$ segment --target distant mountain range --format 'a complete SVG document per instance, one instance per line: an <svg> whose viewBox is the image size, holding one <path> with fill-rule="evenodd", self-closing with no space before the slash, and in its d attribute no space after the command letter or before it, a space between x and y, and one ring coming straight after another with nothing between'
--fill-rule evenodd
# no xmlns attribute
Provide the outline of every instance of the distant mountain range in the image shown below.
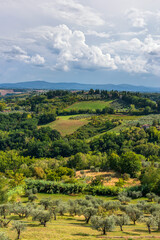
<svg viewBox="0 0 160 240"><path fill-rule="evenodd" d="M65 90L88 90L92 88L93 89L107 90L112 91L110 90L124 91L143 92L160 92L160 88L148 87L141 86L137 86L125 84L113 85L115 84L90 84L70 83L62 83L64 82L58 83L54 83L43 81L31 81L27 82L11 83L6 83L0 84L0 88L7 89L34 89L43 90L41 89L50 90L54 90L58 89Z"/></svg>

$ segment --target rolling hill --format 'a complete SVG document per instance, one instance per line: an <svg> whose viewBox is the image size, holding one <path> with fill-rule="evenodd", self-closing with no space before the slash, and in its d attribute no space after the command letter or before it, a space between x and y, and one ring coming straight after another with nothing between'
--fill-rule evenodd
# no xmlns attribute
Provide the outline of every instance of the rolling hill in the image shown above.
<svg viewBox="0 0 160 240"><path fill-rule="evenodd" d="M54 90L58 89L65 90L83 90L96 89L107 90L112 91L110 90L124 91L143 92L160 92L160 88L156 88L141 86L135 86L127 84L121 84L117 85L111 84L90 84L70 83L63 83L65 82L56 83L44 81L27 81L29 82L10 83L4 83L0 84L0 88L3 89L44 89L48 90L52 89Z"/></svg>

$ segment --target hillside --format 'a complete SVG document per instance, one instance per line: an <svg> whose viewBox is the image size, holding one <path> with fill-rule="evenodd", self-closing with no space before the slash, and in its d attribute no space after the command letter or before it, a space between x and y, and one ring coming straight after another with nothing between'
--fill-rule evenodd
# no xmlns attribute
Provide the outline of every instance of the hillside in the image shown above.
<svg viewBox="0 0 160 240"><path fill-rule="evenodd" d="M87 91L66 91L61 90L29 91L25 94L14 96L2 96L0 103L0 234L0 240L14 240L18 238L17 233L21 235L21 239L30 240L52 239L75 240L91 240L102 237L106 232L109 239L127 238L132 239L137 238L147 240L149 234L153 239L159 238L160 190L160 94L108 91L98 89ZM103 225L107 223L105 231ZM112 229L107 227L112 225Z"/></svg>
<svg viewBox="0 0 160 240"><path fill-rule="evenodd" d="M123 91L142 92L160 92L160 88L147 87L143 86L135 86L127 84L121 84L117 85L111 84L83 84L71 82L72 83L59 82L61 83L42 81L29 81L29 82L9 83L2 83L0 84L0 88L5 89L42 89L46 90L45 89L49 90L50 89L54 90L58 89L65 90L85 90L94 89L106 90L110 91L112 90Z"/></svg>

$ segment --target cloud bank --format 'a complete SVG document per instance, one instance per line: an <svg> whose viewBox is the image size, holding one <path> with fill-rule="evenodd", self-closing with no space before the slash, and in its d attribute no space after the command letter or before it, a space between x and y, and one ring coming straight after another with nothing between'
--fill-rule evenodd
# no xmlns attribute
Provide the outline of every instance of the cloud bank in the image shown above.
<svg viewBox="0 0 160 240"><path fill-rule="evenodd" d="M152 2L147 0L145 9L136 0L134 5L129 8L124 0L120 0L121 4L119 12L109 12L108 8L112 6L113 2L109 0L107 5L105 0L100 0L99 4L89 1L87 5L84 1L72 0L48 0L44 1L40 0L30 0L26 1L22 0L0 0L0 15L1 20L0 27L1 31L0 44L0 48L1 64L9 71L14 68L18 72L21 67L28 69L33 72L32 79L37 78L39 69L43 69L47 79L47 72L61 72L63 78L66 72L86 71L84 73L98 71L115 72L119 71L131 74L142 74L147 75L160 76L159 64L160 62L160 28L159 24L160 18L160 12L156 9L150 8ZM5 80L5 73L0 68L1 73ZM1 23L5 21L5 26ZM10 18L6 17L10 14ZM143 4L146 1L142 0Z"/></svg>

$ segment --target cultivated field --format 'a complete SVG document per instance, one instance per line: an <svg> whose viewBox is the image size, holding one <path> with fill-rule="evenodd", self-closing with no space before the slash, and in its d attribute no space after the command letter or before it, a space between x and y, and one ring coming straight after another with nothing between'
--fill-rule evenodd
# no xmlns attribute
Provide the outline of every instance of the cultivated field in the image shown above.
<svg viewBox="0 0 160 240"><path fill-rule="evenodd" d="M102 110L104 108L108 106L111 106L109 105L113 102L111 101L82 101L84 102L79 102L75 103L72 105L66 108L66 109L71 110L88 110L86 109L94 110L98 109Z"/></svg>
<svg viewBox="0 0 160 240"><path fill-rule="evenodd" d="M73 133L74 132L79 128L82 126L83 126L88 123L88 119L84 117L80 119L71 119L77 116L75 115L71 115L73 116L59 116L56 121L50 123L45 125L43 125L43 127L47 127L47 126L53 129L55 129L60 132L62 136L68 135Z"/></svg>

